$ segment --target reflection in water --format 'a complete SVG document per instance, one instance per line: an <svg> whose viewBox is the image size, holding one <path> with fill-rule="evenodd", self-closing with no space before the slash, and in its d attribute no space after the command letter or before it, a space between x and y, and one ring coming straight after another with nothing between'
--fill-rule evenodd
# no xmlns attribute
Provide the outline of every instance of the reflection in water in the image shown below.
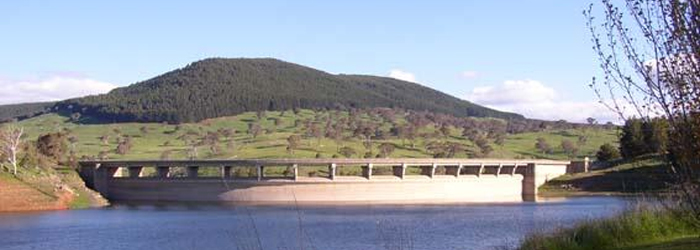
<svg viewBox="0 0 700 250"><path fill-rule="evenodd" d="M240 250L281 249L353 249L376 249L399 250L422 249L497 249L515 246L524 235L534 231L549 230L562 226L569 226L579 220L609 216L626 207L626 200L610 197L586 197L531 203L425 205L370 205L306 206L241 205L219 206L208 204L189 204L185 205L165 204L140 204L120 205L102 209L22 214L0 214L0 246L4 249L230 249Z"/></svg>

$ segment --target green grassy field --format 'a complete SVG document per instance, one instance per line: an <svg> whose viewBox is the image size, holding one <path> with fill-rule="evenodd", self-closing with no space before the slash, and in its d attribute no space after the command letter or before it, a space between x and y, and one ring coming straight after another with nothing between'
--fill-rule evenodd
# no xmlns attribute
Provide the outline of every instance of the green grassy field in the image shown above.
<svg viewBox="0 0 700 250"><path fill-rule="evenodd" d="M60 131L67 131L78 139L74 146L78 156L97 156L104 151L110 159L159 159L164 151L171 151L170 159L187 159L190 148L185 141L178 138L187 133L193 139L221 129L235 129L235 134L229 138L220 138L218 142L219 152L214 154L206 144L197 148L197 159L270 158L312 158L320 154L323 158L343 157L337 152L338 148L346 146L354 149L357 153L354 157L362 157L367 150L359 137L352 137L351 131L344 131L342 140L337 141L327 138L308 138L304 136L303 124L295 128L295 120L313 119L319 114L308 110L303 110L297 114L291 112L267 112L265 117L259 120L253 112L230 117L225 117L207 120L197 123L174 125L155 123L126 123L91 125L70 122L68 118L53 114L44 115L19 122L18 125L26 128L26 140L36 140L40 135ZM581 159L586 156L592 157L602 143L615 143L617 139L617 130L589 129L572 129L570 130L551 130L540 132L508 135L501 146L490 142L494 150L489 154L487 158L532 158L565 159L571 158L560 148L561 141L566 139L576 142L580 134L588 137L587 143L579 146L578 154L573 159ZM452 128L449 136L424 136L433 134L436 130L431 124L418 131L420 135L414 142L415 147L411 147L409 141L390 137L384 140L374 140L372 147L373 155L378 154L380 143L392 143L396 149L389 157L432 157L432 153L425 148L428 143L433 141L461 143L465 149L458 152L454 157L468 157L469 150L476 150L475 145L461 135L461 129ZM127 135L132 138L133 146L127 153L122 155L116 153L118 135ZM294 134L303 135L299 148L292 154L286 151L288 137ZM534 145L538 137L545 138L554 150L549 154L538 153ZM264 132L255 138L247 132L249 122L259 122ZM349 116L347 112L339 112L333 119ZM397 115L396 124L406 123L405 118ZM388 131L392 124L383 123L381 127L384 131ZM107 143L102 143L100 137L106 135L110 137ZM280 120L279 126L275 126L272 117ZM332 112L319 112L321 116L327 116ZM361 119L371 119L365 116Z"/></svg>

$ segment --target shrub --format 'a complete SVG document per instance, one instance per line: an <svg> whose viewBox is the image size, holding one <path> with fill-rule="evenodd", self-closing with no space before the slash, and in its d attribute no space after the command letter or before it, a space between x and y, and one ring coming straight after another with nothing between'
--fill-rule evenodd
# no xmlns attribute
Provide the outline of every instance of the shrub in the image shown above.
<svg viewBox="0 0 700 250"><path fill-rule="evenodd" d="M597 161L601 161L606 162L612 160L617 159L621 157L620 153L617 148L616 148L609 143L604 143L606 144L601 145L599 149L596 154Z"/></svg>

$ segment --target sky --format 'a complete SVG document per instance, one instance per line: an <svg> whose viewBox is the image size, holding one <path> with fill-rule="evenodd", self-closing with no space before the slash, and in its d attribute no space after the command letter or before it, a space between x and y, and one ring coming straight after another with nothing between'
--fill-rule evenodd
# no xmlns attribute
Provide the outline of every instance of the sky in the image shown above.
<svg viewBox="0 0 700 250"><path fill-rule="evenodd" d="M517 112L531 118L580 122L591 116L602 122L618 120L616 116L601 105L589 85L593 76L600 73L583 12L590 2L552 0L510 1L265 1L42 1L0 1L0 104L58 100L90 94L104 93L114 88L138 82L208 57L271 57L312 67L331 73L365 74L392 77L418 83L469 101L502 110Z"/></svg>

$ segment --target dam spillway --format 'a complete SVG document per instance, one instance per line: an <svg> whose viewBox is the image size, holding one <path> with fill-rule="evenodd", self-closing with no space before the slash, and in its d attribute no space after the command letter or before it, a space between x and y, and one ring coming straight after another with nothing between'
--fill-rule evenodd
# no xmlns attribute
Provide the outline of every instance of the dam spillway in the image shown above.
<svg viewBox="0 0 700 250"><path fill-rule="evenodd" d="M464 202L494 202L535 201L537 197L537 188L547 181L566 173L571 161L492 159L446 159L418 158L396 159L334 159L246 159L224 160L112 160L80 162L80 174L87 186L95 190L111 201L176 201L233 202L292 202L315 203L350 202L395 203ZM301 175L300 170L323 168L323 172ZM356 175L342 175L344 168L360 169ZM285 168L284 174L269 174L269 168ZM243 177L239 176L240 172L248 173Z"/></svg>

